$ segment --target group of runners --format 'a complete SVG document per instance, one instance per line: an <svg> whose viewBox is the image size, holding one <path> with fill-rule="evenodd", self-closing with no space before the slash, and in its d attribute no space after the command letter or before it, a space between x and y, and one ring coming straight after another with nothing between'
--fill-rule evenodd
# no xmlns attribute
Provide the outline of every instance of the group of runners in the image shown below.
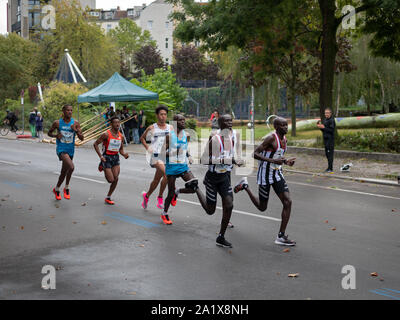
<svg viewBox="0 0 400 320"><path fill-rule="evenodd" d="M282 164L293 166L296 158L285 159L284 155L287 147L286 138L288 127L287 120L278 117L274 121L275 132L267 136L262 143L256 148L253 156L259 162L257 174L258 196L254 195L249 186L247 177L243 177L232 189L231 172L234 166L244 166L244 161L238 158L240 145L238 132L232 129L232 117L228 113L218 118L219 129L212 131L200 160L201 164L209 166L204 178L205 193L200 189L198 180L191 171L189 166L193 163L188 147L190 137L185 131L185 117L180 114L174 115L172 124L167 124L168 108L161 104L155 110L157 122L147 128L140 139L147 152L149 164L156 171L147 191L142 192L142 208L147 209L150 197L160 184L156 205L162 211L161 216L162 222L167 225L173 224L168 214L170 206L176 206L180 194L195 194L205 212L210 216L216 212L217 195L220 195L222 202L222 218L219 233L215 243L219 246L231 248L232 244L224 238L228 227L234 227L230 222L233 208L233 193L245 191L256 208L263 212L267 209L271 185L283 205L281 226L274 243L291 247L297 243L289 239L285 232L290 216L292 204L288 187L282 173ZM65 180L63 194L65 199L70 199L69 183L74 169L73 161L76 135L82 142L84 138L78 121L72 119L72 106L66 105L62 108L63 117L53 123L48 135L55 138L57 155L62 164L61 172L57 183L53 190L56 200L61 200L61 186ZM98 169L103 172L110 187L104 202L109 205L115 204L111 197L118 183L120 168L119 153L126 159L130 156L123 149L123 137L120 131L120 120L114 116L110 121L109 129L94 142L94 148L100 160ZM185 183L183 188L176 188L176 178L182 178ZM164 202L163 195L168 185L168 194ZM98 147L101 143L103 151Z"/></svg>

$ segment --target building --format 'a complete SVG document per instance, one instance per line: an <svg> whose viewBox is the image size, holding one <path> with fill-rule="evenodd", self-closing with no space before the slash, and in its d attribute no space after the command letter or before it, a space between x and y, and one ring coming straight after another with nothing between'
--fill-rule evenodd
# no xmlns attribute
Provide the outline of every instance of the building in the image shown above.
<svg viewBox="0 0 400 320"><path fill-rule="evenodd" d="M136 24L144 30L148 30L150 32L152 39L156 41L158 48L165 63L172 64L173 48L173 33L174 27L172 21L169 20L169 16L172 12L173 6L167 3L163 0L156 0L147 6L144 4L141 6L137 6L124 10L120 10L120 8L107 10L96 9L91 11L90 15L98 18L98 23L106 33L118 26L120 18L128 18L134 20Z"/></svg>
<svg viewBox="0 0 400 320"><path fill-rule="evenodd" d="M40 0L8 0L7 9L7 32L10 33L14 32L26 39L30 38L30 34L41 28L41 12L42 6ZM80 0L81 6L84 8L88 7L91 9L96 7L96 0ZM51 1L44 1L48 3L51 3Z"/></svg>

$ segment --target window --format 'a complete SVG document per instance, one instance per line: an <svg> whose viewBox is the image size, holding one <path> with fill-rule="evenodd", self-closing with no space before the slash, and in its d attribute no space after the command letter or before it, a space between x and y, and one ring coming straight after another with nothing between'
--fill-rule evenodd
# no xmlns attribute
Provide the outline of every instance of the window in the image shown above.
<svg viewBox="0 0 400 320"><path fill-rule="evenodd" d="M134 10L128 10L127 15L129 16L133 16L134 14Z"/></svg>
<svg viewBox="0 0 400 320"><path fill-rule="evenodd" d="M151 21L150 19L147 24L148 29L152 29L153 23L152 19Z"/></svg>
<svg viewBox="0 0 400 320"><path fill-rule="evenodd" d="M170 28L169 27L169 21L166 21L165 24L166 29Z"/></svg>
<svg viewBox="0 0 400 320"><path fill-rule="evenodd" d="M17 22L20 22L21 21L21 17L19 13L17 16Z"/></svg>

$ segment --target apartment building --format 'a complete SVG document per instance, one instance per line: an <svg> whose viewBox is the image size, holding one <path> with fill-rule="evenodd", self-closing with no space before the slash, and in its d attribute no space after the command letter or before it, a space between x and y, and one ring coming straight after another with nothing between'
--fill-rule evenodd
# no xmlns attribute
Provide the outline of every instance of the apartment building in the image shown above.
<svg viewBox="0 0 400 320"><path fill-rule="evenodd" d="M7 32L10 33L14 32L24 38L28 39L32 33L41 28L41 13L42 5L40 0L8 0L7 7ZM87 7L91 9L96 7L96 0L80 0L81 5L84 9ZM43 1L46 3L51 3L51 1Z"/></svg>

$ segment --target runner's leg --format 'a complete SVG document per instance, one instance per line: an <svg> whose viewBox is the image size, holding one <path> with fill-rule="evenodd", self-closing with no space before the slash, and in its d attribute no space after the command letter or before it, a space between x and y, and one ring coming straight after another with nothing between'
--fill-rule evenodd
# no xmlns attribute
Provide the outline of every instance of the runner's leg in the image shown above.
<svg viewBox="0 0 400 320"><path fill-rule="evenodd" d="M248 187L245 189L254 205L256 206L258 210L262 211L262 212L266 210L268 205L268 196L269 190L266 194L264 186L259 185L259 189L261 186L261 190L259 190L259 195L262 195L258 197L257 197L254 195L250 189L250 187Z"/></svg>
<svg viewBox="0 0 400 320"><path fill-rule="evenodd" d="M107 196L109 199L116 188L118 181L120 171L120 167L118 164L110 169L105 169L105 173L107 181L111 184L110 185L109 191L107 195ZM107 175L106 170L109 174L107 179Z"/></svg>
<svg viewBox="0 0 400 320"><path fill-rule="evenodd" d="M167 177L168 185L168 194L166 200L165 198L164 207L164 213L167 213L172 200L175 192L175 187L176 177L174 176L169 176Z"/></svg>
<svg viewBox="0 0 400 320"><path fill-rule="evenodd" d="M290 193L286 191L285 192L278 194L278 196L281 201L283 205L282 214L281 213L282 219L279 232L284 234L288 223L290 218L292 201L291 202Z"/></svg>
<svg viewBox="0 0 400 320"><path fill-rule="evenodd" d="M165 167L163 163L158 162L153 166L157 169L156 170L153 180L150 185L149 189L146 194L148 199L150 196L154 191L157 187L160 181L163 177L165 174Z"/></svg>
<svg viewBox="0 0 400 320"><path fill-rule="evenodd" d="M62 184L63 183L66 176L70 173L69 178L70 180L73 170L74 170L74 166L72 161L69 155L65 153L62 153L61 155L62 163L62 167L60 175L58 181L57 186L58 190ZM69 180L67 180L66 184L70 183L69 182Z"/></svg>
<svg viewBox="0 0 400 320"><path fill-rule="evenodd" d="M233 198L231 195L227 195L223 197L222 198L223 214L221 222L220 235L223 236L224 236L230 220L233 208Z"/></svg>

